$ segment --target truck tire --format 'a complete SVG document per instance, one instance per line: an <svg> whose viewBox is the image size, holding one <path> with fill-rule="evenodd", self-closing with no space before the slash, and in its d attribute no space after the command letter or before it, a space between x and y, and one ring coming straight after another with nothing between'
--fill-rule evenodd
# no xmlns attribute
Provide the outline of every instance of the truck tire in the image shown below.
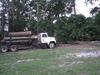
<svg viewBox="0 0 100 75"><path fill-rule="evenodd" d="M13 52L17 51L17 45L11 45L10 48L11 51Z"/></svg>
<svg viewBox="0 0 100 75"><path fill-rule="evenodd" d="M0 50L2 50L0 51L4 53L8 51L8 46L4 45L2 46L1 46Z"/></svg>
<svg viewBox="0 0 100 75"><path fill-rule="evenodd" d="M55 46L56 46L54 42L51 42L49 45L50 50L51 49L55 48Z"/></svg>

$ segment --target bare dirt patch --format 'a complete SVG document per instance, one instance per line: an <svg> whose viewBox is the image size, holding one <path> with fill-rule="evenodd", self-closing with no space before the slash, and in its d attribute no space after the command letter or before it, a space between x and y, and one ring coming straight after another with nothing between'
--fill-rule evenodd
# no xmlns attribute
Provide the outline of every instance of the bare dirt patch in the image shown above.
<svg viewBox="0 0 100 75"><path fill-rule="evenodd" d="M15 63L20 63L29 62L39 60L41 59L26 59L24 60L19 60Z"/></svg>
<svg viewBox="0 0 100 75"><path fill-rule="evenodd" d="M100 50L100 41L76 41L76 42L69 44L60 44L59 47L67 48L80 49L92 49L99 48Z"/></svg>
<svg viewBox="0 0 100 75"><path fill-rule="evenodd" d="M90 57L100 57L100 51L93 51L91 52L84 52L76 53L76 57L80 57L79 58L83 57L87 58Z"/></svg>
<svg viewBox="0 0 100 75"><path fill-rule="evenodd" d="M59 58L59 59L68 58L84 58L95 57L93 58L98 57L100 57L100 51L91 51L89 52L80 52L76 53L78 52L70 53L66 53L65 55L61 55Z"/></svg>
<svg viewBox="0 0 100 75"><path fill-rule="evenodd" d="M68 67L69 67L76 64L82 64L85 62L83 61L78 61L80 60L76 61L78 58L95 58L100 57L100 46L96 44L98 43L95 42L79 42L81 43L69 44L60 44L59 47L63 49L64 48L69 48L74 50L69 53L63 54L65 55L60 55L58 59L60 60L64 60L62 62L58 64L58 67L62 68L67 66ZM71 62L68 61L66 62L67 59L73 59L69 61Z"/></svg>
<svg viewBox="0 0 100 75"><path fill-rule="evenodd" d="M73 61L71 62L63 62L63 63L58 65L58 67L62 68L60 67L67 67L65 66L69 67L75 64L81 64L85 62L81 61Z"/></svg>

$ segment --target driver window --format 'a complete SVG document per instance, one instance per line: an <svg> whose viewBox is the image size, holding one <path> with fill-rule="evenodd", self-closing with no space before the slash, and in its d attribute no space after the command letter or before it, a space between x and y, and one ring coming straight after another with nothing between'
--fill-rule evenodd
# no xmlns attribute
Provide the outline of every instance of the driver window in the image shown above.
<svg viewBox="0 0 100 75"><path fill-rule="evenodd" d="M47 37L47 35L45 34L43 34L42 37Z"/></svg>

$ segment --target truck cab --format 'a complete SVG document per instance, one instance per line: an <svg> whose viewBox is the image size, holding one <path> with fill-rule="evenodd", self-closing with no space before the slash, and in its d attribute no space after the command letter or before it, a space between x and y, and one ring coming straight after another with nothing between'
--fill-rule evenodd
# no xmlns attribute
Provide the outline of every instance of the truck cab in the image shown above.
<svg viewBox="0 0 100 75"><path fill-rule="evenodd" d="M55 37L50 37L49 38L48 33L39 33L37 39L38 37L38 44L43 45L41 46L46 46L50 48L54 48L56 45L56 41Z"/></svg>

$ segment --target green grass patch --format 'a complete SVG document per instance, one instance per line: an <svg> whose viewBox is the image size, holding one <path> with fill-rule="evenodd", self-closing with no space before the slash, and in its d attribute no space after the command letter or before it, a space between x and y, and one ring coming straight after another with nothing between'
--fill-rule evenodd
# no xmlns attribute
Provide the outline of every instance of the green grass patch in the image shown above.
<svg viewBox="0 0 100 75"><path fill-rule="evenodd" d="M91 58L93 57L87 58L76 58L72 57L66 58L63 56L69 53L73 53L82 51L83 50L79 50L67 48L56 48L54 49L45 49L41 50L43 49L37 50L39 49L35 50L29 50L14 52L0 53L0 75L99 75L100 73L100 58L98 57ZM81 61L84 63L78 63L76 62L80 62Z"/></svg>

